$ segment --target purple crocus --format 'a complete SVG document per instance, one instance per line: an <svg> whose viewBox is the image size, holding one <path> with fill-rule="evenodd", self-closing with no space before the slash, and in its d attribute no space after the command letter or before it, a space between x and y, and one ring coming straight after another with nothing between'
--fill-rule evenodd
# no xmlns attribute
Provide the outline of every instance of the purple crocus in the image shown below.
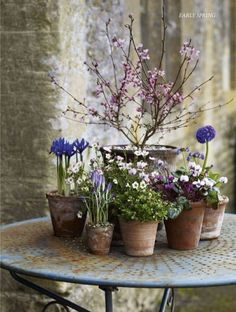
<svg viewBox="0 0 236 312"><path fill-rule="evenodd" d="M210 141L214 139L216 135L216 131L215 130L212 126L208 125L203 127L202 127L198 129L196 133L196 137L199 143L203 144Z"/></svg>

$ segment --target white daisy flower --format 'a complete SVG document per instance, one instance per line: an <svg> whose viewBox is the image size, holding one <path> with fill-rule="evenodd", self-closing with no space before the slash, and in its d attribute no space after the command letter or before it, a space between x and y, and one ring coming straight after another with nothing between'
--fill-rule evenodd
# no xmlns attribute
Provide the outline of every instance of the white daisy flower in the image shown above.
<svg viewBox="0 0 236 312"><path fill-rule="evenodd" d="M73 183L73 179L70 177L66 179L65 178L65 182L67 185L71 185Z"/></svg>
<svg viewBox="0 0 236 312"><path fill-rule="evenodd" d="M145 189L147 186L146 182L145 181L141 181L140 186L141 189Z"/></svg>
<svg viewBox="0 0 236 312"><path fill-rule="evenodd" d="M133 190L134 189L138 189L139 185L139 184L136 180L132 185Z"/></svg>
<svg viewBox="0 0 236 312"><path fill-rule="evenodd" d="M113 179L113 183L115 184L119 184L118 183L117 179Z"/></svg>
<svg viewBox="0 0 236 312"><path fill-rule="evenodd" d="M110 158L111 160L111 154L107 153L105 154L105 158L109 160Z"/></svg>
<svg viewBox="0 0 236 312"><path fill-rule="evenodd" d="M82 183L82 179L80 178L78 178L76 182L76 183L80 185Z"/></svg>

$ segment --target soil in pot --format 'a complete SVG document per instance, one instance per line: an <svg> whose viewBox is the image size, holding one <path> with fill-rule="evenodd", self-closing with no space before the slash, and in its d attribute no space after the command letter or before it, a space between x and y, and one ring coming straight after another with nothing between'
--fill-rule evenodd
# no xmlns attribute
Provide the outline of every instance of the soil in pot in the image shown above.
<svg viewBox="0 0 236 312"><path fill-rule="evenodd" d="M85 204L82 198L76 197L67 197L59 195L55 191L50 193L46 194L48 200L51 218L52 223L55 236L62 237L71 237L80 236L84 228L85 223L86 219L86 213L87 215Z"/></svg>
<svg viewBox="0 0 236 312"><path fill-rule="evenodd" d="M205 211L203 221L200 240L209 240L218 238L220 235L222 225L224 216L225 209L229 200L226 196L225 200L221 201L218 205L217 209L213 209L212 207L208 206L205 207Z"/></svg>
<svg viewBox="0 0 236 312"><path fill-rule="evenodd" d="M120 223L121 231L125 249L126 254L132 256L149 256L153 254L157 230L158 222L148 222L130 221L126 221L122 219L119 219Z"/></svg>
<svg viewBox="0 0 236 312"><path fill-rule="evenodd" d="M199 243L205 207L205 203L202 201L200 202L190 202L192 210L183 210L181 214L177 218L172 220L170 219L165 221L166 234L167 234L168 247L172 249L181 250L189 250L197 248Z"/></svg>
<svg viewBox="0 0 236 312"><path fill-rule="evenodd" d="M113 224L109 224L105 226L95 226L90 224L86 224L87 242L88 247L91 253L95 254L96 255L106 255L109 253L113 232L114 226Z"/></svg>

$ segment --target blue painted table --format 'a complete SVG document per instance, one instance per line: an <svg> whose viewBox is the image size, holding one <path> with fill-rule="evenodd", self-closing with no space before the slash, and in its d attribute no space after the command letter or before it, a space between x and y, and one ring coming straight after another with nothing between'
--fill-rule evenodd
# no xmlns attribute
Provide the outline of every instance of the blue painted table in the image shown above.
<svg viewBox="0 0 236 312"><path fill-rule="evenodd" d="M80 306L27 280L25 275L59 281L98 286L105 292L106 311L112 311L112 291L120 287L164 288L164 291L160 311L164 311L169 300L174 311L174 288L215 286L236 284L236 215L226 213L223 225L221 237L216 240L200 242L198 249L189 251L179 251L168 249L164 230L158 233L157 244L154 255L149 257L132 257L126 256L122 247L113 247L109 256L96 256L89 253L86 248L82 238L66 239L53 236L51 224L49 218L40 218L12 224L1 227L2 244L1 261L1 267L9 271L16 280L54 299L54 301L46 306L44 312L50 304L58 302L69 311L67 307L83 312L89 311Z"/></svg>

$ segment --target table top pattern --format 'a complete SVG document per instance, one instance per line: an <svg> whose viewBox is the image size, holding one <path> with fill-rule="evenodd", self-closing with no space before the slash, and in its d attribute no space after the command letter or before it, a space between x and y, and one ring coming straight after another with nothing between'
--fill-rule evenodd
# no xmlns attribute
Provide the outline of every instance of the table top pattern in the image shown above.
<svg viewBox="0 0 236 312"><path fill-rule="evenodd" d="M146 287L151 288L174 287L193 287L236 284L236 215L226 213L220 239L200 242L198 249L190 251L179 251L168 249L164 231L158 232L157 244L154 255L149 257L130 257L125 255L123 247L113 247L109 256L96 256L89 253L86 248L83 239L79 238L68 239L55 237L53 234L51 224L48 218L33 219L1 227L1 267L16 272L49 279L91 285L105 285L125 287Z"/></svg>

